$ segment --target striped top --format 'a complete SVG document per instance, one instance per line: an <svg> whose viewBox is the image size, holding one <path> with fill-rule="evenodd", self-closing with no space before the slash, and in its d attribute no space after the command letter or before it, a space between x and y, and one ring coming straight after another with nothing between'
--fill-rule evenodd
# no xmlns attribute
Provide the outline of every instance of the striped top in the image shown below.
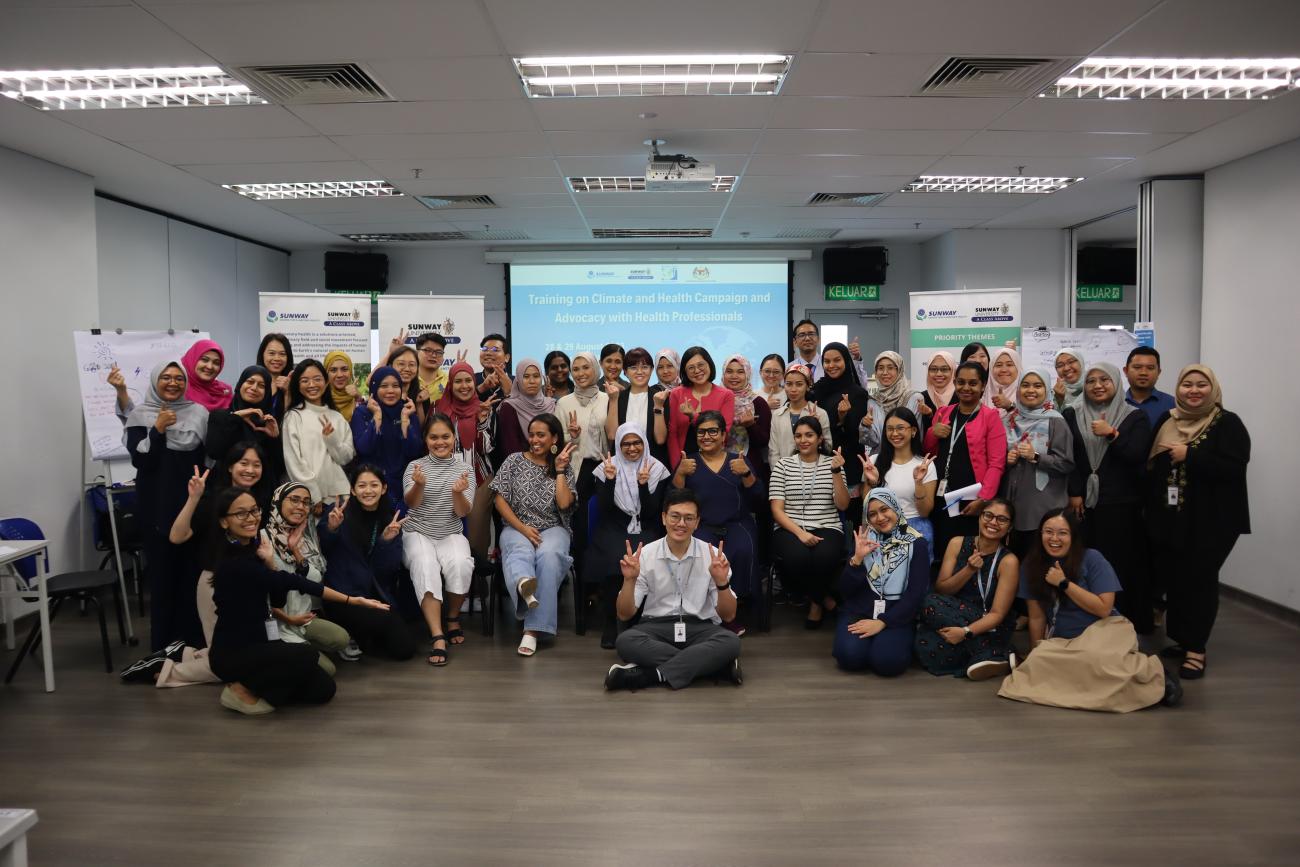
<svg viewBox="0 0 1300 867"><path fill-rule="evenodd" d="M426 477L421 501L409 509L407 518L403 526L403 531L409 533L417 532L435 539L447 538L463 533L462 520L453 510L452 485L463 474L467 472L469 486L464 495L471 503L474 499L476 484L475 475L462 454L458 453L447 459L437 459L428 454L410 463L405 470L403 482L403 492L409 492L414 485L412 480L415 467L420 467Z"/></svg>
<svg viewBox="0 0 1300 867"><path fill-rule="evenodd" d="M803 462L798 454L783 458L773 465L769 487L769 500L781 500L786 514L794 523L805 529L819 528L840 530L842 525L834 501L834 481L831 469L832 457L820 454L816 464Z"/></svg>

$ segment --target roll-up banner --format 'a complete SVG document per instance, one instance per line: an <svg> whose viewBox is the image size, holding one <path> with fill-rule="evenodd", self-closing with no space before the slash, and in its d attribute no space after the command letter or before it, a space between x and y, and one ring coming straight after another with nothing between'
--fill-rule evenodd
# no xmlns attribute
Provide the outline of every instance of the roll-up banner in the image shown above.
<svg viewBox="0 0 1300 867"><path fill-rule="evenodd" d="M326 354L332 350L346 352L356 365L369 362L371 350L370 315L370 299L368 295L289 293L259 293L260 333L263 337L269 333L282 333L290 340L295 361L312 358L323 361Z"/></svg>
<svg viewBox="0 0 1300 867"><path fill-rule="evenodd" d="M963 347L974 340L983 343L992 351L1012 340L1018 345L1021 338L1021 290L1017 288L982 289L910 293L911 356L907 375L919 390L926 383L926 362L935 350L948 350L957 359Z"/></svg>
<svg viewBox="0 0 1300 867"><path fill-rule="evenodd" d="M442 335L447 341L443 365L447 369L455 362L458 353L466 353L466 360L477 369L479 365L478 353L484 337L484 296L412 295L385 295L378 298L378 316L379 348L381 356L386 356L391 341L405 330L407 343L413 345L421 334L432 332Z"/></svg>

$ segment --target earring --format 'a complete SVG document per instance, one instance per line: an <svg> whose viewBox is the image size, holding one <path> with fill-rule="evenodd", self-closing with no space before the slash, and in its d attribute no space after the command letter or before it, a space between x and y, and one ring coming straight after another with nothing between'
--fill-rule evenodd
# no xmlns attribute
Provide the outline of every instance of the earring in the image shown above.
<svg viewBox="0 0 1300 867"><path fill-rule="evenodd" d="M553 455L557 454L559 450L557 445L552 444L549 451Z"/></svg>

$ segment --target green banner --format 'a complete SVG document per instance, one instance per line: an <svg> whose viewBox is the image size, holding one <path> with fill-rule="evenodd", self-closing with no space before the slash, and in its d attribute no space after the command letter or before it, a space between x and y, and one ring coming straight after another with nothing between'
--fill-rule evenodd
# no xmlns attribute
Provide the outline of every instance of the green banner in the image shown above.
<svg viewBox="0 0 1300 867"><path fill-rule="evenodd" d="M1079 284L1076 288L1076 301L1081 302L1109 302L1114 303L1123 301L1123 286L1115 284Z"/></svg>
<svg viewBox="0 0 1300 867"><path fill-rule="evenodd" d="M977 327L947 329L913 330L911 334L911 345L913 349L958 349L970 342L982 342L991 349L1004 345L1007 340L1020 341L1021 329L1017 327Z"/></svg>
<svg viewBox="0 0 1300 867"><path fill-rule="evenodd" d="M880 285L862 284L860 285L825 285L825 300L832 301L880 301Z"/></svg>

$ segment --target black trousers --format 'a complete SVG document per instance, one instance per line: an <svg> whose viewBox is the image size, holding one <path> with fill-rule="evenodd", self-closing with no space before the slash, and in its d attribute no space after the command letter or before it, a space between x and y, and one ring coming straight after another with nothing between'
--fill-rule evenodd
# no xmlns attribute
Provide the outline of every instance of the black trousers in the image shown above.
<svg viewBox="0 0 1300 867"><path fill-rule="evenodd" d="M187 646L201 648L206 644L197 611L196 595L198 572L193 560L191 543L173 545L164 534L149 532L145 540L146 572L150 601L150 644L152 650L158 650L177 640L183 640Z"/></svg>
<svg viewBox="0 0 1300 867"><path fill-rule="evenodd" d="M1140 504L1117 503L1097 506L1085 512L1084 533L1087 545L1101 552L1115 571L1123 588L1118 597L1117 606L1121 614L1132 622L1137 633L1148 634L1154 629L1153 600L1148 564L1146 535L1142 525Z"/></svg>
<svg viewBox="0 0 1300 867"><path fill-rule="evenodd" d="M230 648L218 645L212 649L209 659L212 670L223 682L238 682L255 695L276 707L288 704L321 704L331 700L336 690L334 680L318 664L318 651L309 644L291 644L276 640L256 643Z"/></svg>
<svg viewBox="0 0 1300 867"><path fill-rule="evenodd" d="M1166 628L1167 636L1188 651L1204 654L1217 616L1219 604L1219 573L1239 537L1234 535L1224 538L1190 540L1180 548L1167 544L1158 544L1152 561L1166 570L1168 604Z"/></svg>
<svg viewBox="0 0 1300 867"><path fill-rule="evenodd" d="M839 530L815 529L808 531L823 539L815 547L805 545L789 531L782 528L774 532L772 540L772 552L775 559L779 563L782 585L787 592L806 595L811 602L820 605L830 594L839 573L843 557L844 535Z"/></svg>
<svg viewBox="0 0 1300 867"><path fill-rule="evenodd" d="M571 532L571 554L574 560L575 575L583 575L587 549L590 544L590 532L588 518L589 502L595 493L595 480L593 474L599 462L592 459L583 459L580 465L577 479L576 506L572 517Z"/></svg>
<svg viewBox="0 0 1300 867"><path fill-rule="evenodd" d="M360 646L364 652L376 654L399 660L411 659L416 651L416 640L410 629L396 610L387 611L325 601L323 605L325 619L342 626Z"/></svg>

